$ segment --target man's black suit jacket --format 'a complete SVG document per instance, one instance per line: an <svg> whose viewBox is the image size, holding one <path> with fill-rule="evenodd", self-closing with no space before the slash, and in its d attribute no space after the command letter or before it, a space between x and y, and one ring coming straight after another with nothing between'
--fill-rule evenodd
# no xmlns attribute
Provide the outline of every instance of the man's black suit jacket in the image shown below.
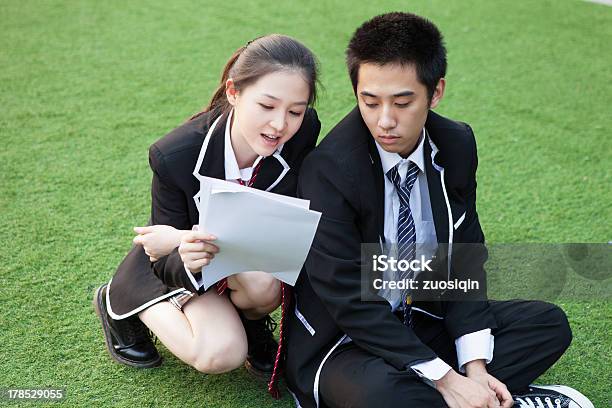
<svg viewBox="0 0 612 408"><path fill-rule="evenodd" d="M314 383L326 356L348 335L356 345L381 358L401 371L414 364L436 358L434 352L392 313L388 302L381 297L376 301L361 301L361 243L384 243L384 179L380 158L372 137L361 117L359 110L355 107L304 160L298 183L298 196L310 200L312 210L322 211L322 217L311 249L295 288L295 308L289 319L286 377L290 388L304 407L316 406L318 388ZM485 243L476 210L476 177L477 160L475 139L469 125L449 120L431 111L426 122L425 162L428 185L436 233L440 248L446 248L444 268L448 268L449 277L476 276L482 269L487 255L482 253L466 262L459 259L456 243ZM453 338L487 328L496 328L486 301L447 302L442 295L439 300L414 304L414 310L443 318L448 332Z"/></svg>
<svg viewBox="0 0 612 408"><path fill-rule="evenodd" d="M215 118L206 113L175 129L152 145L149 150L149 160L153 175L151 191L151 225L164 224L180 229L191 229L193 225L198 224L198 211L193 198L200 189L199 180L192 174L205 138ZM169 295L178 288L185 288L191 291L196 291L188 278L176 250L153 265L140 245L133 247L118 268L109 285L107 306L113 318L126 318ZM320 129L320 123L315 109L307 109L300 129L283 147L281 155L291 168L271 191L283 195L295 196L299 169L305 156L314 148ZM226 114L220 119L212 133L199 173L204 176L225 179L225 166L224 159ZM264 159L253 187L265 191L281 175L283 168L279 161L272 157Z"/></svg>

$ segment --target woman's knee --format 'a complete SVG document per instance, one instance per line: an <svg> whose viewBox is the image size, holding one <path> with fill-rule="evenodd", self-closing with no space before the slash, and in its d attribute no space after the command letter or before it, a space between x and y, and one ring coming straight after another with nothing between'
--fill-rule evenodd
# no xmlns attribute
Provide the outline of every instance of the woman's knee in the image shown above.
<svg viewBox="0 0 612 408"><path fill-rule="evenodd" d="M247 281L248 283L243 286L247 292L247 295L253 304L253 307L272 307L272 310L276 308L280 302L280 282L270 274L259 272L258 274L249 276Z"/></svg>
<svg viewBox="0 0 612 408"><path fill-rule="evenodd" d="M191 365L197 370L203 373L212 374L224 373L235 369L241 366L245 361L247 354L247 343L244 336L229 336L220 340L216 343L200 347L195 351Z"/></svg>

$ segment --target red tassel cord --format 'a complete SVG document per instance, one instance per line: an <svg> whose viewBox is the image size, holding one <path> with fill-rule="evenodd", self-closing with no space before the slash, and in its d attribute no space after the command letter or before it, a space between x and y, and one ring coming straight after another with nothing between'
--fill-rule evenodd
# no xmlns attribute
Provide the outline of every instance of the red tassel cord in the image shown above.
<svg viewBox="0 0 612 408"><path fill-rule="evenodd" d="M278 347L273 370L271 378L268 384L268 391L274 399L280 399L281 394L278 385L279 378L282 372L283 367L281 365L284 361L283 348L286 323L286 309L289 303L288 299L290 295L290 287L284 283L281 282L281 319L279 327L279 338Z"/></svg>

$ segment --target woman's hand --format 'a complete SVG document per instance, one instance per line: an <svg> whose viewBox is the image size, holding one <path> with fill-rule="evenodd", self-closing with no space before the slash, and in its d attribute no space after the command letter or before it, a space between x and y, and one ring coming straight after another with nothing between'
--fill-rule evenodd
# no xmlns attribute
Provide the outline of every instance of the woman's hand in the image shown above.
<svg viewBox="0 0 612 408"><path fill-rule="evenodd" d="M151 262L155 262L160 258L167 255L180 244L182 236L191 231L180 230L167 225L152 225L154 226L134 227L134 231L138 234L133 240L134 243L143 246L145 253L148 255Z"/></svg>
<svg viewBox="0 0 612 408"><path fill-rule="evenodd" d="M178 251L185 266L193 273L200 272L204 266L208 265L213 258L215 254L219 252L219 248L210 242L216 240L216 237L208 233L197 231L190 231L182 236Z"/></svg>

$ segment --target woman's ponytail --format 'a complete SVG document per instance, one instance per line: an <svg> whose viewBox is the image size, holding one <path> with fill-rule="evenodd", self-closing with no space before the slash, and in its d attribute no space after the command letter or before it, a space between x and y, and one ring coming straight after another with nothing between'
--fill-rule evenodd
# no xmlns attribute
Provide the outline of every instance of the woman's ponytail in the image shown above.
<svg viewBox="0 0 612 408"><path fill-rule="evenodd" d="M230 76L231 69L232 69L239 57L246 48L246 46L242 46L236 50L227 62L223 70L220 82L211 99L207 106L206 106L199 112L190 117L189 120L195 119L205 113L209 112L213 112L212 117L216 117L227 110L229 104L226 98L225 92L226 88L226 83Z"/></svg>

